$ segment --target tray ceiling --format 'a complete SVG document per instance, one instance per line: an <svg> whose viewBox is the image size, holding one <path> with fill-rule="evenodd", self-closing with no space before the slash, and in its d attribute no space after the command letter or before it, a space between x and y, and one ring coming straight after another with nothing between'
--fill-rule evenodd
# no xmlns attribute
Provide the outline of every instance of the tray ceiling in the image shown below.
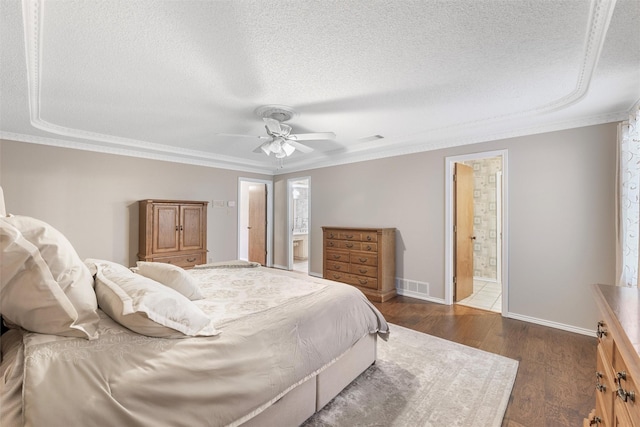
<svg viewBox="0 0 640 427"><path fill-rule="evenodd" d="M257 0L253 1L3 0L0 4L0 138L264 173L274 174L594 124L623 120L640 97L640 4L638 0L564 1L487 0L431 1L285 1ZM294 133L335 132L336 140L304 142L315 150L307 154L296 152L281 163L253 150L262 142L257 136L266 136L263 122L253 111L266 103L290 106L298 113L288 122ZM255 139L218 134L255 134Z"/></svg>

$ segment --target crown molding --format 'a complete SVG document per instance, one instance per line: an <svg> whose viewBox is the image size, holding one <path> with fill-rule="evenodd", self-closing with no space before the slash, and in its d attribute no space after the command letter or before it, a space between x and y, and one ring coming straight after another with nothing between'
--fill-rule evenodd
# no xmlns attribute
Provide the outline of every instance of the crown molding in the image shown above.
<svg viewBox="0 0 640 427"><path fill-rule="evenodd" d="M274 175L274 170L270 167L251 165L241 159L233 159L233 161L220 161L218 156L214 156L209 153L195 151L191 151L191 155L186 155L178 151L174 152L167 150L162 151L140 150L133 147L124 147L110 146L53 138L0 131L0 139L65 148L109 154L163 161L230 170L242 172L262 174L270 176Z"/></svg>

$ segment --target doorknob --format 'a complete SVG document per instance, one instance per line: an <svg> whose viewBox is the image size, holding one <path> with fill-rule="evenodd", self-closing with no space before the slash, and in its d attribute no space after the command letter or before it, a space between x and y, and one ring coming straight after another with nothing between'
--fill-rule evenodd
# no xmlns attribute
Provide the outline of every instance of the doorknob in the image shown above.
<svg viewBox="0 0 640 427"><path fill-rule="evenodd" d="M476 236L471 236L471 238L470 236L471 240L476 240Z"/></svg>

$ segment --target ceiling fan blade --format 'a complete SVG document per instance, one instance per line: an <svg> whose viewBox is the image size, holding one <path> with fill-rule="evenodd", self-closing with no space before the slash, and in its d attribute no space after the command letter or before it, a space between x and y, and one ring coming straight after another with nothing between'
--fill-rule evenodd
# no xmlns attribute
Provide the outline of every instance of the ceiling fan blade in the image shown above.
<svg viewBox="0 0 640 427"><path fill-rule="evenodd" d="M309 153L313 151L313 148L310 147L300 143L292 139L288 139L285 141L296 149L303 153Z"/></svg>
<svg viewBox="0 0 640 427"><path fill-rule="evenodd" d="M213 135L218 136L238 137L250 138L257 139L271 139L270 137L264 136L249 135L243 134L236 134L220 133L216 133Z"/></svg>
<svg viewBox="0 0 640 427"><path fill-rule="evenodd" d="M321 133L313 133L297 134L289 135L288 139L293 139L298 141L315 140L332 140L336 138L335 133L331 132L325 132Z"/></svg>
<svg viewBox="0 0 640 427"><path fill-rule="evenodd" d="M265 121L267 129L272 133L279 135L282 134L282 130L279 121L271 118L265 117L262 119Z"/></svg>

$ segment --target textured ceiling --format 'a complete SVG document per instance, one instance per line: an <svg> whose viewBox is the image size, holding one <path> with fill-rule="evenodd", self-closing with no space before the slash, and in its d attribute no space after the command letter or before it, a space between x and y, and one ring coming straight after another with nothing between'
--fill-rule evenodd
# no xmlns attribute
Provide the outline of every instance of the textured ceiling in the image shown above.
<svg viewBox="0 0 640 427"><path fill-rule="evenodd" d="M261 0L209 1L115 0L1 0L0 9L0 138L169 160L271 174L621 120L640 99L640 0L508 0L394 1L360 0L339 1ZM335 132L336 140L306 142L315 150L307 155L297 151L280 165L274 158L253 152L266 134L262 120L253 111L264 104L290 105L298 114L288 122L294 133ZM218 134L249 134L257 138L226 136ZM385 138L371 140L374 134Z"/></svg>

